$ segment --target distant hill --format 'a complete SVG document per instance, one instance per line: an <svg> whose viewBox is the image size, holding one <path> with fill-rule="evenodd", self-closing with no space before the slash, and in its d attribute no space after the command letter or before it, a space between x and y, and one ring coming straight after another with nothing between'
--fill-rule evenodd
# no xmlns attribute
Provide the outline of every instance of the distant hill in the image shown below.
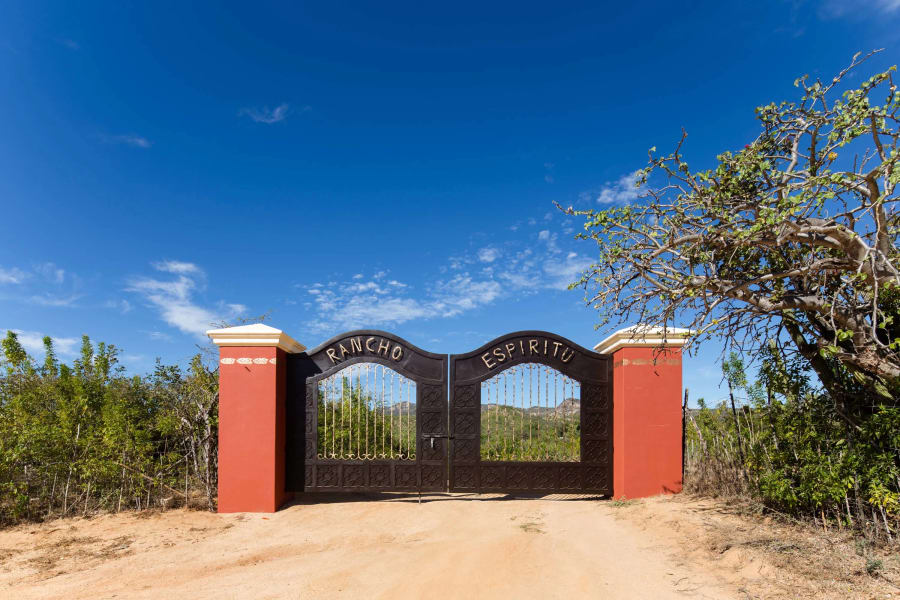
<svg viewBox="0 0 900 600"><path fill-rule="evenodd" d="M415 416L416 407L416 403L404 401L396 403L387 408L386 414L390 416L406 416L411 415Z"/></svg>
<svg viewBox="0 0 900 600"><path fill-rule="evenodd" d="M499 405L503 410L519 412L524 412L530 415L537 416L547 416L570 417L580 414L580 400L575 398L570 397L562 401L557 407L537 406L528 407L524 409L520 407L507 405ZM394 417L411 415L415 416L416 408L416 403L404 401L396 403L387 407L385 413L389 416ZM496 410L498 406L497 404L482 404L482 410L489 411Z"/></svg>
<svg viewBox="0 0 900 600"><path fill-rule="evenodd" d="M494 403L490 404L482 404L482 410L488 411L497 410L498 406L504 410L522 412L535 416L549 416L568 417L580 414L580 400L575 398L570 397L562 401L557 407L537 406L533 406L523 409L519 407L499 405Z"/></svg>

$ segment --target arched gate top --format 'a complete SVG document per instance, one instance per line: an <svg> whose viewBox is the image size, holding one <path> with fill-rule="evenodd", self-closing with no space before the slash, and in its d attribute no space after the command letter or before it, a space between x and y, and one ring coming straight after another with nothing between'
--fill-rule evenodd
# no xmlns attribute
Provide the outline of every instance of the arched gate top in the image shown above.
<svg viewBox="0 0 900 600"><path fill-rule="evenodd" d="M539 363L552 367L577 381L591 383L605 383L611 378L611 361L610 357L596 353L559 335L544 331L519 331L499 337L470 352L463 354L451 355L450 360L451 379L456 383L475 383L486 380L509 367L523 363Z"/></svg>
<svg viewBox="0 0 900 600"><path fill-rule="evenodd" d="M446 365L447 355L428 352L389 332L368 329L351 331L337 335L308 352L295 355L299 360L311 361L315 367L306 376L316 374L329 375L353 364L364 362L382 364L401 374L417 381L439 383L446 381Z"/></svg>

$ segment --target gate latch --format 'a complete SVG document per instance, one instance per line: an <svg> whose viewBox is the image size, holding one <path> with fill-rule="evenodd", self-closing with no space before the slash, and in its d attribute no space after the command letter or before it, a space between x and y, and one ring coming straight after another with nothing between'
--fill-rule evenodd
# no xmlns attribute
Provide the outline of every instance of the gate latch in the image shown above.
<svg viewBox="0 0 900 600"><path fill-rule="evenodd" d="M434 440L436 439L443 438L452 439L453 436L446 434L422 434L422 437L430 440L431 449L434 449Z"/></svg>

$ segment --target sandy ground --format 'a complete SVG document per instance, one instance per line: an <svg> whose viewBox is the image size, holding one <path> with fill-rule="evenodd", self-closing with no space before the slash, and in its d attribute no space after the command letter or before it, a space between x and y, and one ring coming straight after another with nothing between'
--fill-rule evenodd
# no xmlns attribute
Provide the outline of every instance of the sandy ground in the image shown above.
<svg viewBox="0 0 900 600"><path fill-rule="evenodd" d="M414 497L398 495L375 499L356 496L320 496L318 503L296 503L272 515L246 514L221 515L183 510L98 516L94 518L59 520L0 531L0 598L236 598L651 598L900 598L900 590L887 579L894 566L887 564L884 577L867 576L861 556L829 558L837 542L818 542L815 536L733 514L720 503L679 497L621 503L581 498L511 499L503 496L427 495L421 503Z"/></svg>

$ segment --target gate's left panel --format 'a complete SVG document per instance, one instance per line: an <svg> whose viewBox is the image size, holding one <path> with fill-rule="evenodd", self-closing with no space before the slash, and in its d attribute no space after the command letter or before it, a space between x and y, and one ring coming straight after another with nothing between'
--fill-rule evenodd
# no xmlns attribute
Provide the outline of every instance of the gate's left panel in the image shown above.
<svg viewBox="0 0 900 600"><path fill-rule="evenodd" d="M292 356L288 364L286 481L290 491L435 491L445 489L447 480L447 357L422 350L392 334L372 329L343 333L307 353Z"/></svg>

